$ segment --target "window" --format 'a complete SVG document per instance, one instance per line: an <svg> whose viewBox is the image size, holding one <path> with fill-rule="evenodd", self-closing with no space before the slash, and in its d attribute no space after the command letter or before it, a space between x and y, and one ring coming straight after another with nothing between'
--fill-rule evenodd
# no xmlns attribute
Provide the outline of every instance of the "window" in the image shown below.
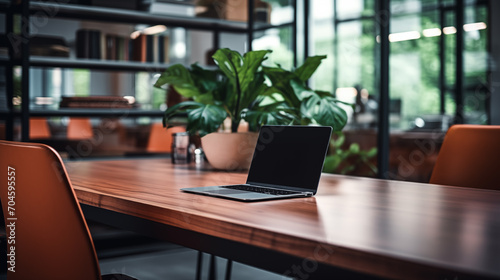
<svg viewBox="0 0 500 280"><path fill-rule="evenodd" d="M462 54L464 58L464 79L463 108L457 102L456 77L457 62L456 45L456 1L432 0L391 0L390 5L391 16L390 25L389 116L390 136L389 178L416 181L428 181L443 136L454 120L457 110L463 110L464 123L484 124L488 122L488 26L488 14L487 1L467 1L464 11L464 48ZM380 38L378 34L379 17L376 12L376 0L335 0L330 7L319 0L311 1L311 26L313 54L328 54L328 58L314 79L315 87L335 92L337 98L355 104L355 109L349 111L349 122L343 133L345 137L344 150L355 142L364 151L377 147L377 141L379 88ZM353 175L368 175L362 171L364 165L356 162L351 169ZM422 148L423 143L430 147L431 140L433 149L428 151Z"/></svg>

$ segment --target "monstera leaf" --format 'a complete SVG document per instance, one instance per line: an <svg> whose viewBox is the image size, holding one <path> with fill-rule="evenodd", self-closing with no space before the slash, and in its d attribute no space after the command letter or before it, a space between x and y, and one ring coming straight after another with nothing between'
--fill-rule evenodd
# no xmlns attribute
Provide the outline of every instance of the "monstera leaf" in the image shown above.
<svg viewBox="0 0 500 280"><path fill-rule="evenodd" d="M176 64L166 69L162 75L158 79L154 86L156 87L160 87L166 84L173 86L177 92L183 96L188 98L200 95L201 93L199 89L195 84L188 69L182 65Z"/></svg>
<svg viewBox="0 0 500 280"><path fill-rule="evenodd" d="M324 56L315 56L306 58L306 60L303 65L302 65L295 70L294 73L298 78L300 81L305 82L310 78L317 69L321 63L324 58L325 60L326 56L327 55L322 55Z"/></svg>
<svg viewBox="0 0 500 280"><path fill-rule="evenodd" d="M264 72L271 82L272 86L271 87L277 92L281 95L284 100L290 107L299 108L301 102L298 96L296 96L294 91L290 84L290 81L297 78L296 74L284 69L279 66L275 67L263 67Z"/></svg>
<svg viewBox="0 0 500 280"><path fill-rule="evenodd" d="M263 67L264 72L271 82L270 88L281 95L284 102L291 108L295 108L297 117L293 123L298 124L307 125L311 123L330 126L336 131L340 131L345 125L347 121L347 115L343 109L339 106L340 102L336 99L328 92L314 91L307 86L306 82L318 68L322 61L327 56L315 56L307 58L303 65L292 71L286 70L279 66L275 67Z"/></svg>
<svg viewBox="0 0 500 280"><path fill-rule="evenodd" d="M315 91L308 87L307 81L318 68L325 56L315 56L307 58L303 64L294 70L287 70L278 65L271 67L262 65L271 50L250 51L243 55L230 49L218 49L213 57L218 69L205 69L194 63L190 68L178 64L174 65L165 70L154 85L158 87L168 84L183 96L190 99L167 109L164 118L164 125L168 126L173 118L180 113L186 113L188 120L187 130L193 133L207 134L218 130L226 118L231 118L231 131L236 132L242 118L248 122L251 130L258 130L263 124L281 125L298 124L302 125L315 124L331 126L336 131L340 131L345 125L347 121L347 115L333 95L327 92Z"/></svg>
<svg viewBox="0 0 500 280"><path fill-rule="evenodd" d="M199 133L202 136L216 131L227 116L227 113L222 106L218 105L205 104L193 101L186 101L175 105L167 109L164 116L163 121L163 126L170 126L169 123L171 119L181 112L187 112L188 124L186 130L193 134Z"/></svg>
<svg viewBox="0 0 500 280"><path fill-rule="evenodd" d="M259 106L250 110L243 110L243 119L249 123L251 130L257 130L261 126L266 124L269 125L276 125L293 124L294 120L297 118L295 114L293 109L287 107L282 103L274 103L263 106Z"/></svg>
<svg viewBox="0 0 500 280"><path fill-rule="evenodd" d="M331 126L335 132L343 129L347 122L347 115L344 109L339 106L339 104L345 104L352 105L344 102L341 102L332 96L329 92L319 91L312 91L302 83L296 80L292 80L290 83L296 97L297 96L301 103L300 108L301 115L303 118L301 122L302 124L315 123L320 125Z"/></svg>
<svg viewBox="0 0 500 280"><path fill-rule="evenodd" d="M252 51L248 52L243 56L237 52L226 48L224 48L216 51L216 53L212 56L215 62L228 79L230 84L233 86L233 94L226 97L225 104L230 114L232 121L231 131L236 132L241 119L241 112L249 105L248 101L254 99L259 93L259 91L253 90L264 83L264 77L258 71L266 57L267 54L272 51L267 50L259 51Z"/></svg>
<svg viewBox="0 0 500 280"><path fill-rule="evenodd" d="M235 87L236 92L239 94L244 94L254 80L257 71L261 66L263 61L266 60L266 55L272 51L266 50L248 52L243 56L237 52L226 48L224 48L216 51L216 52L213 56L215 62L221 70Z"/></svg>
<svg viewBox="0 0 500 280"><path fill-rule="evenodd" d="M227 113L223 107L216 105L210 105L198 103L201 105L197 108L193 109L188 112L188 124L186 130L187 130L193 133L199 132L200 136L217 131L220 125L225 119L227 117Z"/></svg>
<svg viewBox="0 0 500 280"><path fill-rule="evenodd" d="M317 93L312 95L303 101L301 108L301 112L313 120L318 124L322 125L331 126L334 131L340 131L344 127L347 122L347 115L345 111L339 106L336 99L331 96L323 96Z"/></svg>

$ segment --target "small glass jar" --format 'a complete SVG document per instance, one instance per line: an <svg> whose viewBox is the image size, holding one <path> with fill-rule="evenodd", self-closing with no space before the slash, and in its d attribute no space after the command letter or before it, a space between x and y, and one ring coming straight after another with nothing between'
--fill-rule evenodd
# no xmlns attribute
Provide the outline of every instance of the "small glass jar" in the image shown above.
<svg viewBox="0 0 500 280"><path fill-rule="evenodd" d="M185 132L181 132L179 133L173 133L172 136L172 147L171 151L172 151L171 155L172 163L175 164L185 164L189 163L191 158L190 157L189 147L190 141L189 133Z"/></svg>

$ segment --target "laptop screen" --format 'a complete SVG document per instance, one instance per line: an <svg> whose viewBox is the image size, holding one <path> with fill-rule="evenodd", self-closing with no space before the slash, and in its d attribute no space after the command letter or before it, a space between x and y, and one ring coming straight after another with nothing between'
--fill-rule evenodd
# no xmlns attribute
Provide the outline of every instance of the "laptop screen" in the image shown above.
<svg viewBox="0 0 500 280"><path fill-rule="evenodd" d="M288 186L306 189L316 193L324 161L332 131L331 127L317 126L263 126L261 129L246 183L252 183L283 186Z"/></svg>

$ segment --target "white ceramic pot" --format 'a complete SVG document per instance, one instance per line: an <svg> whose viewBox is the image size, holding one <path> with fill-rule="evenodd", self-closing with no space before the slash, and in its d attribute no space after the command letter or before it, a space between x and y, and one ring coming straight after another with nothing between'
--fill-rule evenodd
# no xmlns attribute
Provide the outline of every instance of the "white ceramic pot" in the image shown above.
<svg viewBox="0 0 500 280"><path fill-rule="evenodd" d="M208 161L213 168L224 170L235 170L248 169L250 166L256 144L258 137L258 133L252 132L240 132L236 133L211 133L201 138L202 147Z"/></svg>

